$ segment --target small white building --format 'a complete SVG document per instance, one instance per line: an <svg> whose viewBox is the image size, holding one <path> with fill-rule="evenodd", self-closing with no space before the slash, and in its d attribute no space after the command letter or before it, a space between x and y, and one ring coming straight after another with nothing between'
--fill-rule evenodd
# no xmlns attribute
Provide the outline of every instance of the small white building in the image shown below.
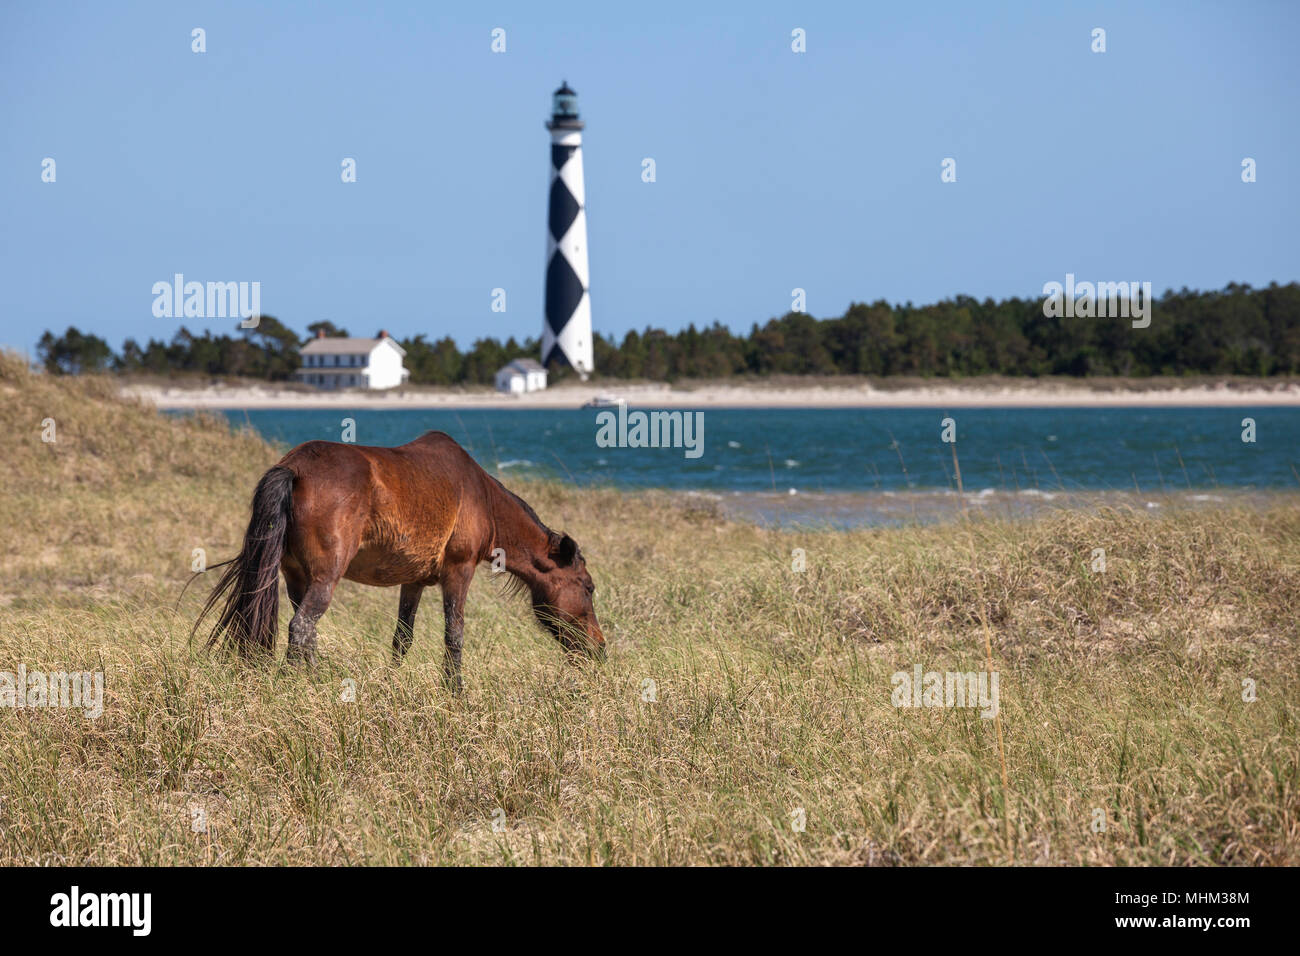
<svg viewBox="0 0 1300 956"><path fill-rule="evenodd" d="M547 387L547 370L536 360L524 358L513 360L498 371L495 377L496 389L501 392L519 394L542 390Z"/></svg>
<svg viewBox="0 0 1300 956"><path fill-rule="evenodd" d="M387 332L381 330L377 338L328 337L319 331L316 338L300 349L301 367L294 375L297 381L323 389L358 388L373 389L388 389L403 384L409 376L409 371L403 367L402 361L406 353Z"/></svg>

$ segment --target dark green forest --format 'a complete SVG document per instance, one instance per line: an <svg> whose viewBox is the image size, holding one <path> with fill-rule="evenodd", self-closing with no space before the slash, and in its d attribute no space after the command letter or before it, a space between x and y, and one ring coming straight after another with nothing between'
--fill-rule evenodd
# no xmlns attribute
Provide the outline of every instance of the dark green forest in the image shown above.
<svg viewBox="0 0 1300 956"><path fill-rule="evenodd" d="M692 323L676 334L653 328L629 332L620 340L596 334L595 363L601 377L661 380L773 375L970 376L1155 376L1213 374L1260 376L1300 374L1300 283L1257 288L1232 283L1219 292L1169 291L1155 301L1149 328L1133 328L1126 318L1045 317L1042 298L979 301L964 295L927 306L854 303L841 317L817 319L806 313L787 313L738 336L719 323L701 328ZM60 337L47 330L38 343L38 362L51 373L116 372L127 374L237 376L284 381L299 367L298 348L322 329L327 335L347 335L347 330L324 321L307 325L305 337L272 316L263 316L257 328L219 334L182 328L168 341L127 339L116 352L98 336L71 327ZM449 337L430 340L423 334L401 341L413 385L490 384L497 369L512 358L538 356L538 340L480 338L465 352Z"/></svg>

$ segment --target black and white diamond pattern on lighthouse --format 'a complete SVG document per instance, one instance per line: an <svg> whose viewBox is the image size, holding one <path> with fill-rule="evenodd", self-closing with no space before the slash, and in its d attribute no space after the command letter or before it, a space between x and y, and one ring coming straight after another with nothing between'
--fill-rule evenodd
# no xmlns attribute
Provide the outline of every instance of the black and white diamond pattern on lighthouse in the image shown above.
<svg viewBox="0 0 1300 956"><path fill-rule="evenodd" d="M557 144L553 144L551 148L552 161L553 171L561 170L579 147L573 146L569 146Z"/></svg>
<svg viewBox="0 0 1300 956"><path fill-rule="evenodd" d="M590 342L591 316L589 295L584 293L561 333L555 336L548 325L544 325L542 346L543 364L553 361L557 363L578 367L580 371L589 372L592 368L590 353L592 347Z"/></svg>
<svg viewBox="0 0 1300 956"><path fill-rule="evenodd" d="M553 240L558 241L566 234L581 211L581 207L561 178L553 179L550 195L548 223Z"/></svg>
<svg viewBox="0 0 1300 956"><path fill-rule="evenodd" d="M563 330L581 299L585 291L580 279L565 256L559 253L552 255L546 277L546 299L545 306L547 322L557 337Z"/></svg>
<svg viewBox="0 0 1300 956"><path fill-rule="evenodd" d="M558 240L548 237L548 262L558 254L566 259L584 289L588 288L587 259L585 250L586 232L586 223L585 210L579 210L569 227Z"/></svg>
<svg viewBox="0 0 1300 956"><path fill-rule="evenodd" d="M571 150L568 160L555 168L555 174L564 184L571 195L577 199L580 206L585 206L585 189L581 147L564 147Z"/></svg>
<svg viewBox="0 0 1300 956"><path fill-rule="evenodd" d="M580 145L552 143L552 177L548 215L548 264L546 278L545 313L542 347L543 363L561 363L589 370L590 309L587 288L586 222L582 199L584 187Z"/></svg>
<svg viewBox="0 0 1300 956"><path fill-rule="evenodd" d="M588 287L588 262L586 250L586 219L583 199L585 192L581 147L566 147L572 150L569 159L557 168L552 190L552 216L558 214L564 218L561 226L552 218L552 238L573 269L584 289ZM571 210L569 206L555 196L557 188L574 200L577 207L571 218L567 218ZM557 201L561 204L557 211L556 206Z"/></svg>

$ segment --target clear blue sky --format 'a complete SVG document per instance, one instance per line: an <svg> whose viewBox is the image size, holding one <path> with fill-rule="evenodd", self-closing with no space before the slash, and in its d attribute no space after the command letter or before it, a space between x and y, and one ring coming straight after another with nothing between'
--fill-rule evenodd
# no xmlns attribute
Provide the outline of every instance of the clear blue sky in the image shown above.
<svg viewBox="0 0 1300 956"><path fill-rule="evenodd" d="M0 11L0 221L0 343L30 350L43 329L79 325L119 347L124 337L170 339L181 321L153 318L151 285L181 271L188 279L261 281L263 309L297 328L327 318L357 333L473 338L538 335L541 330L550 93L565 78L578 91L583 115L594 327L604 334L719 320L738 330L790 310L792 288L805 288L809 313L837 316L853 301L930 302L957 294L1035 296L1049 279L1146 280L1160 291L1300 279L1300 5L1293 3L672 3L638 4L275 3L6 3ZM342 158L357 159L358 183L340 182ZM957 183L939 182L943 158L957 159ZM191 28L206 29L207 53L191 53ZM507 289L507 313L490 311L492 288ZM1257 160L1258 182L1242 184L1240 161ZM1107 53L1090 52L1092 28L1106 29ZM507 52L490 52L492 28L507 30ZM57 183L41 182L42 158L57 160ZM641 182L642 158L656 159L657 183ZM807 30L807 53L791 52L793 28Z"/></svg>

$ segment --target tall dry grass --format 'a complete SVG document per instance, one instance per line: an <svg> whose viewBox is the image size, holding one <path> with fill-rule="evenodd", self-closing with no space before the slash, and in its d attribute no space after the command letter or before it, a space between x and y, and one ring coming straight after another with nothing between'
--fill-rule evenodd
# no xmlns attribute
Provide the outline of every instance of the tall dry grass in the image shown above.
<svg viewBox="0 0 1300 956"><path fill-rule="evenodd" d="M399 670L388 664L397 593L344 583L321 625L322 666L312 674L214 659L186 641L205 580L172 609L198 546L212 563L234 553L256 478L279 454L253 435L233 435L222 420L174 420L117 399L113 383L32 376L10 357L0 362L4 495L0 497L0 669L104 670L105 713L92 721L73 711L0 708L0 863L195 864L495 863L734 864L1296 864L1300 766L1295 700L1300 504L1153 515L1120 511L889 530L778 532L731 522L676 498L538 485L519 489L548 523L571 531L589 556L611 653L605 667L571 666L484 570L475 582L467 612L466 695L455 700L442 688L439 602L425 601L412 654ZM999 684L1007 766L1004 788L992 722L963 709L895 709L890 676L897 670L982 670L986 617ZM1107 550L1106 573L1089 571L1092 548ZM56 419L57 443L40 442L44 418ZM805 549L807 571L792 571L793 549ZM1256 683L1257 700L1243 701L1243 680ZM354 681L356 702L339 699Z"/></svg>

